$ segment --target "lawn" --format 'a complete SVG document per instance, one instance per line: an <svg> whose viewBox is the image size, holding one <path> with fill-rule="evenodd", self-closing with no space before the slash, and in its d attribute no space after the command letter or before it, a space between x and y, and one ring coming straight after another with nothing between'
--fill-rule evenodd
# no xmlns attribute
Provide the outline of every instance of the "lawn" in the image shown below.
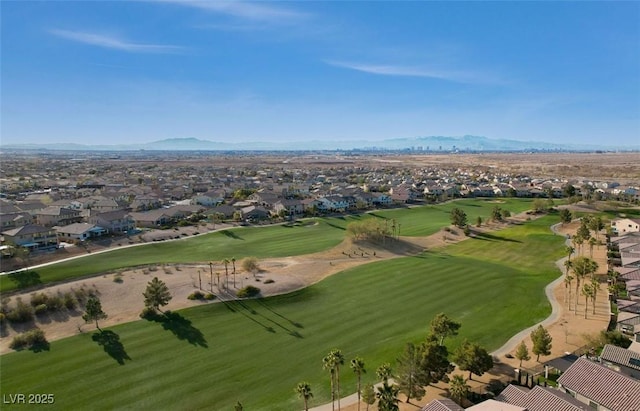
<svg viewBox="0 0 640 411"><path fill-rule="evenodd" d="M550 306L544 297L543 287L559 275L553 262L563 254L561 237L553 236L548 228L557 217L545 217L539 220L497 232L484 239L474 239L417 256L377 262L342 272L306 289L286 295L260 300L207 305L180 311L165 322L139 321L109 328L98 345L93 332L51 343L50 351L13 353L0 357L2 370L1 383L3 393L55 393L57 409L231 409L239 399L248 410L287 410L300 408L302 404L293 391L294 384L303 380L310 381L314 395L312 406L329 401L328 373L321 369L322 357L333 347L342 349L348 361L356 355L363 357L367 365L366 381L375 379L375 367L386 361L394 363L405 343L423 340L431 318L440 311L463 323L460 336L448 342L451 349L467 337L493 351L516 332L546 317L550 312ZM355 391L355 378L346 364L341 371L342 392L346 393Z"/></svg>
<svg viewBox="0 0 640 411"><path fill-rule="evenodd" d="M25 284L29 285L51 282L92 275L121 268L151 264L174 263L188 263L202 261L219 261L225 258L233 258L240 259L247 256L254 256L259 258L298 255L311 253L328 249L340 243L344 237L344 231L319 220L317 224L309 224L293 226L280 225L261 227L241 227L176 241L164 242L156 242L134 247L121 249L56 264L36 269L27 275L21 274L0 277L0 291L4 292L13 290Z"/></svg>
<svg viewBox="0 0 640 411"><path fill-rule="evenodd" d="M262 227L242 227L176 241L151 243L141 246L116 250L35 269L27 273L20 273L0 277L0 293L35 285L94 275L123 268L151 264L174 263L188 263L202 261L216 261L233 257L240 259L247 256L254 256L260 258L300 255L329 249L344 239L346 226L350 222L365 218L377 217L397 220L401 227L401 235L416 236L425 236L435 233L442 227L450 224L450 210L454 207L462 208L467 214L470 223L474 223L478 216L487 219L492 208L497 204L515 213L529 209L532 201L519 199L485 200L473 199L447 203L442 205L380 211L363 215L312 219L319 224L304 224L292 226L282 225Z"/></svg>

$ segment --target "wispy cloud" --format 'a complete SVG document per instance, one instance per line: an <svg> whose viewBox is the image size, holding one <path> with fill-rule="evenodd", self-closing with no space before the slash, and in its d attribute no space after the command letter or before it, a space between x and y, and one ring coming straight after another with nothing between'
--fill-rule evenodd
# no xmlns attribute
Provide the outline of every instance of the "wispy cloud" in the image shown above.
<svg viewBox="0 0 640 411"><path fill-rule="evenodd" d="M263 3L256 3L241 1L209 1L187 0L151 0L160 3L169 3L182 6L195 8L215 13L223 14L237 18L259 22L278 23L288 23L302 20L309 16L308 14L285 8Z"/></svg>
<svg viewBox="0 0 640 411"><path fill-rule="evenodd" d="M113 36L86 32L57 29L53 29L48 31L55 36L80 43L91 45L104 48L117 50L134 53L176 53L184 50L184 48L179 46L136 43Z"/></svg>
<svg viewBox="0 0 640 411"><path fill-rule="evenodd" d="M496 76L486 73L470 71L449 70L415 66L408 66L377 64L358 63L328 60L324 62L330 65L372 74L389 76L412 77L421 77L468 84L503 84L505 82Z"/></svg>

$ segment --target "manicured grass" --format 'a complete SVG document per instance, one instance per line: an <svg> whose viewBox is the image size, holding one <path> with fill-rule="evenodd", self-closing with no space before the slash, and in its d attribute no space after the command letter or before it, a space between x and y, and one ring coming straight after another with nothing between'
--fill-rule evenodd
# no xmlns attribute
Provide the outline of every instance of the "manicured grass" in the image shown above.
<svg viewBox="0 0 640 411"><path fill-rule="evenodd" d="M455 207L462 209L467 215L468 222L472 227L476 224L478 216L482 218L483 224L490 218L492 209L496 206L509 210L513 215L532 208L532 200L528 199L506 198L499 198L495 199L466 199L448 202L443 204L374 211L362 215L325 219L327 223L344 228L352 221L372 217L394 220L400 225L400 236L427 236L435 233L443 227L451 224L450 212Z"/></svg>
<svg viewBox="0 0 640 411"><path fill-rule="evenodd" d="M238 260L247 256L254 256L259 258L287 256L312 253L330 248L340 243L344 237L344 230L332 226L319 220L317 224L310 224L294 226L242 227L177 241L151 243L140 246L115 250L88 257L60 263L36 269L29 275L0 276L0 291L5 292L20 288L18 279L26 277L24 283L37 282L45 283L86 276L116 269L151 264L220 261L225 258L234 257Z"/></svg>
<svg viewBox="0 0 640 411"><path fill-rule="evenodd" d="M344 239L346 226L351 222L364 218L376 217L394 219L401 225L401 235L416 236L425 236L435 233L443 226L450 224L450 210L454 207L462 208L468 215L469 221L472 225L479 214L486 220L495 204L516 213L530 208L531 201L520 199L504 199L494 200L468 199L435 206L417 207L409 209L385 210L364 215L313 219L319 224L306 224L291 226L243 227L177 241L152 243L136 247L114 250L109 252L35 269L30 272L0 277L0 293L35 285L93 275L122 268L151 264L219 261L225 258L253 256L260 258L299 255L321 251L333 247Z"/></svg>
<svg viewBox="0 0 640 411"><path fill-rule="evenodd" d="M460 336L448 342L451 349L466 337L493 350L518 331L546 317L550 312L550 306L544 297L543 287L559 274L553 262L563 254L561 237L552 235L548 227L557 220L553 216L498 232L485 239L475 239L413 257L377 262L342 272L304 290L268 299L208 305L181 311L172 324L139 321L110 328L121 344L112 343L108 353L92 339L92 333L53 342L48 353L21 352L0 356L2 393L55 393L57 409L230 409L239 399L248 410L298 410L302 404L293 391L295 384L303 380L310 381L314 395L312 406L329 401L328 373L322 370L322 357L333 347L341 348L348 361L356 355L363 356L367 365L366 381L375 380L375 368L385 361L394 362L407 341L419 342L425 336L430 320L440 311L463 323ZM355 378L346 363L341 372L342 393L355 391Z"/></svg>

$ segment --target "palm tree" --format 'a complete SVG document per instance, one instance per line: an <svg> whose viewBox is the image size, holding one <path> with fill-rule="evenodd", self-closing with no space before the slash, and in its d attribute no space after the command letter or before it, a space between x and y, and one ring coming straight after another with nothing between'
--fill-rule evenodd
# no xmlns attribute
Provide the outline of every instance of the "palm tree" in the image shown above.
<svg viewBox="0 0 640 411"><path fill-rule="evenodd" d="M235 289L236 287L236 268L235 264L236 260L234 256L233 258L232 256L231 261L233 269L233 279L234 277L233 283Z"/></svg>
<svg viewBox="0 0 640 411"><path fill-rule="evenodd" d="M388 363L384 363L378 367L376 371L376 375L380 381L385 382L391 377L392 370L391 369L391 365Z"/></svg>
<svg viewBox="0 0 640 411"><path fill-rule="evenodd" d="M337 394L338 410L341 410L340 403L340 378L339 374L340 370L340 365L344 365L344 356L341 351L342 350L337 349L333 349L330 354L331 354L334 360L335 366L336 388Z"/></svg>
<svg viewBox="0 0 640 411"><path fill-rule="evenodd" d="M451 399L460 405L462 405L462 401L467 398L470 388L467 384L463 376L458 374L452 377L449 383L449 394Z"/></svg>
<svg viewBox="0 0 640 411"><path fill-rule="evenodd" d="M223 265L224 263L225 269L225 275L226 283L225 288L228 288L228 266L230 262L230 260L225 258L225 259L222 260Z"/></svg>
<svg viewBox="0 0 640 411"><path fill-rule="evenodd" d="M571 259L572 254L575 252L575 248L570 246L566 246L565 249L565 250L567 254L567 261L570 261Z"/></svg>
<svg viewBox="0 0 640 411"><path fill-rule="evenodd" d="M334 389L335 382L335 378L336 368L335 359L332 354L333 354L333 349L322 359L323 365L323 369L329 370L330 374L331 397L332 401L332 410L335 410L335 387Z"/></svg>
<svg viewBox="0 0 640 411"><path fill-rule="evenodd" d="M399 401L397 397L399 392L398 387L394 385L389 385L387 381L384 381L382 386L377 388L376 396L378 399L378 411L399 411L398 403Z"/></svg>
<svg viewBox="0 0 640 411"><path fill-rule="evenodd" d="M591 297L593 308L593 315L595 315L595 311L597 292L599 291L600 287L600 282L594 277L592 277L591 282L591 287L593 291L593 293Z"/></svg>
<svg viewBox="0 0 640 411"><path fill-rule="evenodd" d="M584 318L587 319L588 300L593 297L594 291L591 285L585 283L583 286L581 291L583 296L585 297L585 309Z"/></svg>
<svg viewBox="0 0 640 411"><path fill-rule="evenodd" d="M296 385L295 391L298 395L298 397L303 399L304 401L304 407L305 411L309 410L308 409L308 400L313 397L310 384L307 382L301 382Z"/></svg>
<svg viewBox="0 0 640 411"><path fill-rule="evenodd" d="M593 237L590 237L588 241L589 245L590 253L590 258L593 258L593 249L596 244L597 244L597 240Z"/></svg>
<svg viewBox="0 0 640 411"><path fill-rule="evenodd" d="M585 256L581 256L574 259L572 263L572 268L575 274L576 278L576 296L580 293L580 288L581 280L592 274L596 272L598 265L595 261L589 258L583 257ZM577 297L574 306L574 311L577 310Z"/></svg>
<svg viewBox="0 0 640 411"><path fill-rule="evenodd" d="M355 358L351 360L350 365L351 368L357 377L357 387L358 407L358 411L360 411L361 393L361 374L366 373L364 361L362 358L356 356Z"/></svg>
<svg viewBox="0 0 640 411"><path fill-rule="evenodd" d="M572 282L574 278L569 274L567 269L567 272L564 281L565 285L565 289L567 298L566 301L569 308L570 309L571 289Z"/></svg>

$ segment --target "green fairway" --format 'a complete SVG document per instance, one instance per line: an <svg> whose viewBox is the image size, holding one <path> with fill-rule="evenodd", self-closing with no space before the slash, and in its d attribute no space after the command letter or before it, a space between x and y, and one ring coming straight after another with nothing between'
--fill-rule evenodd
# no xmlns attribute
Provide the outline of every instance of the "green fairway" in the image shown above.
<svg viewBox="0 0 640 411"><path fill-rule="evenodd" d="M485 220L489 217L492 208L497 205L516 214L530 208L532 201L524 199L503 199L497 200L467 199L439 205L379 211L361 215L313 219L293 226L242 227L176 241L151 243L140 246L116 250L35 269L30 272L0 277L0 293L35 285L93 275L122 268L151 264L205 262L234 257L238 259L248 256L262 258L301 255L329 249L344 239L346 226L350 222L373 217L395 219L401 227L401 235L414 236L425 236L435 233L442 227L450 224L450 212L453 207L459 207L467 213L470 225L480 216Z"/></svg>
<svg viewBox="0 0 640 411"><path fill-rule="evenodd" d="M319 220L317 225L312 222L304 225L288 226L281 225L261 227L236 228L177 241L150 243L144 245L116 250L35 269L23 282L27 284L39 282L44 283L91 275L121 268L138 266L147 264L178 263L188 263L202 261L217 261L233 257L240 259L247 256L254 256L258 258L288 256L312 253L330 248L340 243L344 237L344 231ZM0 276L0 291L5 292L17 289L24 275Z"/></svg>
<svg viewBox="0 0 640 411"><path fill-rule="evenodd" d="M168 323L140 321L109 328L104 348L91 338L94 332L53 342L48 352L21 352L0 356L2 393L53 393L57 402L51 409L231 409L239 399L250 410L289 410L302 408L292 388L301 380L310 381L314 395L311 405L329 402L329 376L321 367L323 356L333 347L342 349L347 361L357 355L364 357L367 367L366 381L375 380L375 368L385 361L394 363L405 343L423 339L432 316L442 311L462 324L460 336L448 343L452 349L465 337L478 342L490 350L496 349L512 335L546 317L551 312L542 288L560 274L553 262L563 254L561 237L552 235L549 226L557 220L552 216L491 234L483 239L473 239L417 256L373 263L342 272L304 290L268 299L207 305L181 311ZM341 386L343 394L355 392L355 378L346 364L341 371Z"/></svg>

